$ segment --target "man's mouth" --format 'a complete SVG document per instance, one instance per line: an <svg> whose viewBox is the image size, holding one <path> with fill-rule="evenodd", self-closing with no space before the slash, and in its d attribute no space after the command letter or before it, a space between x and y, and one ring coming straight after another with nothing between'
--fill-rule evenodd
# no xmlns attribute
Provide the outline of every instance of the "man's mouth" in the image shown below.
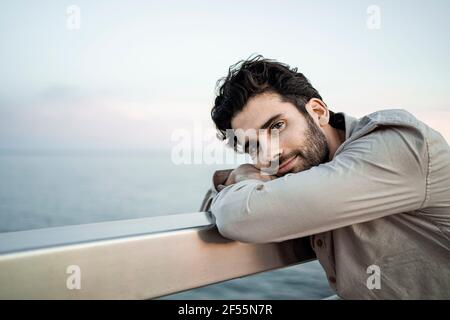
<svg viewBox="0 0 450 320"><path fill-rule="evenodd" d="M280 175L285 173L291 170L295 163L295 159L296 160L298 156L294 156L289 159L288 159L279 166L277 173L277 175Z"/></svg>

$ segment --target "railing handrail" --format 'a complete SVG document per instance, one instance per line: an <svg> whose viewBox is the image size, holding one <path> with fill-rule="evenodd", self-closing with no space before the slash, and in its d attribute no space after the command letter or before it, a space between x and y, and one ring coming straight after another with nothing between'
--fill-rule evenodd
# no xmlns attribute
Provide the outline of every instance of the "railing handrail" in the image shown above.
<svg viewBox="0 0 450 320"><path fill-rule="evenodd" d="M53 247L72 244L125 237L166 232L190 228L212 226L214 225L214 217L208 212L189 213L132 219L121 220L75 225L69 225L57 227L45 228L11 232L0 233L0 254L38 249L48 247Z"/></svg>
<svg viewBox="0 0 450 320"><path fill-rule="evenodd" d="M233 241L223 238L215 227L213 217L207 212L192 213L60 227L13 232L0 233L0 298L5 299L144 299L157 297L219 282L304 262L316 259L307 238L295 239L279 243L251 244ZM80 288L71 288L67 284L71 265L80 269Z"/></svg>

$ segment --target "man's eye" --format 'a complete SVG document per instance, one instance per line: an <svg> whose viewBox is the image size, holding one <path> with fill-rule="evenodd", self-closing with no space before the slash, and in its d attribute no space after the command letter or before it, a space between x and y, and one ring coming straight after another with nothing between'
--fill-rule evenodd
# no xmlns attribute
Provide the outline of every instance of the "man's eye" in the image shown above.
<svg viewBox="0 0 450 320"><path fill-rule="evenodd" d="M285 124L285 122L283 121L279 121L275 123L271 126L271 129L275 129L280 130L284 128Z"/></svg>

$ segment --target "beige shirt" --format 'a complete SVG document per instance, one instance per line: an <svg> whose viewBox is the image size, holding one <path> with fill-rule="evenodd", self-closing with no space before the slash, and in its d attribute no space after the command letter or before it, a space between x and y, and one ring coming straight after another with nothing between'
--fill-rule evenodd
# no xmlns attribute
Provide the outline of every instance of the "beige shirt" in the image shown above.
<svg viewBox="0 0 450 320"><path fill-rule="evenodd" d="M225 237L239 241L254 243L278 242L299 237L310 236L312 246L328 277L329 283L339 296L345 299L422 299L450 298L450 148L441 134L426 125L404 110L383 110L358 119L344 114L346 138L331 161L298 173L292 173L268 182L251 179L218 189L220 183L224 182L230 170L216 172L211 190L207 193L201 209L210 210L215 218L219 232Z"/></svg>

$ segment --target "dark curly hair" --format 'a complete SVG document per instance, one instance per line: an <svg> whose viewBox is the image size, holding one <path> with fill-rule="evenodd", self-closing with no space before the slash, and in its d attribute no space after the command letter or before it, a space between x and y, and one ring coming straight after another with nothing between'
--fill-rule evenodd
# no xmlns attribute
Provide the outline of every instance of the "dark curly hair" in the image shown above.
<svg viewBox="0 0 450 320"><path fill-rule="evenodd" d="M211 116L219 133L220 139L226 139L226 130L231 128L231 121L234 116L243 109L244 106L250 98L258 94L266 92L273 92L278 93L283 101L293 103L303 115L309 116L304 105L312 98L317 98L323 100L321 96L304 75L288 65L271 59L267 59L260 55L256 55L255 57L240 61L230 67L227 76L218 80L216 85L217 95L211 112Z"/></svg>

